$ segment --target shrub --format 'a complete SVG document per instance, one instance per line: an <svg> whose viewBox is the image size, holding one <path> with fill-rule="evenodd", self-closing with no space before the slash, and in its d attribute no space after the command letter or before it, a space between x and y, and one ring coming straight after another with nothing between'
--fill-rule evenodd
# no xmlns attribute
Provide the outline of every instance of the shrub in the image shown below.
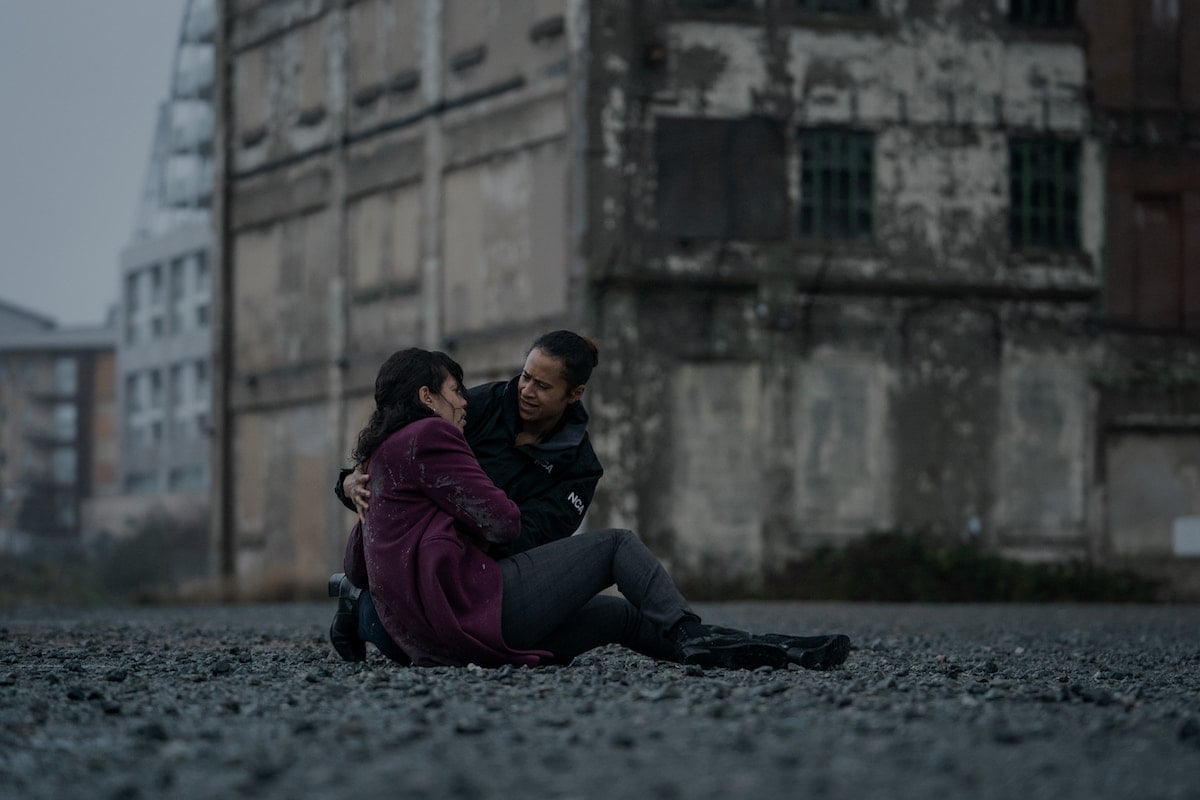
<svg viewBox="0 0 1200 800"><path fill-rule="evenodd" d="M161 513L153 513L132 521L129 533L121 537L105 536L98 541L93 549L91 562L97 585L107 594L117 599L132 600L145 600L173 593L185 581L205 577L208 573L208 523L204 518L180 519Z"/></svg>
<svg viewBox="0 0 1200 800"><path fill-rule="evenodd" d="M1126 570L1109 570L1088 562L1028 563L1008 559L987 551L974 542L951 542L920 534L877 531L842 547L820 546L807 556L765 576L763 595L773 599L814 599L894 602L1073 602L1146 602L1155 600L1159 582Z"/></svg>

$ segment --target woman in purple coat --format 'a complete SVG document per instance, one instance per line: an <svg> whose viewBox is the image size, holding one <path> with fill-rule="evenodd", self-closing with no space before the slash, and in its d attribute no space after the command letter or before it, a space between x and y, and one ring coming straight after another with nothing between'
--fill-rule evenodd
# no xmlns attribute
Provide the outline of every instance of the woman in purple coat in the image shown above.
<svg viewBox="0 0 1200 800"><path fill-rule="evenodd" d="M369 471L372 501L363 521L356 525L345 553L346 576L354 585L371 587L363 596L386 633L382 649L392 658L421 665L481 665L562 663L594 647L616 643L657 659L711 666L742 668L787 665L789 647L809 651L809 666L827 667L843 661L850 645L846 637L776 637L772 640L702 624L659 562L630 530L608 529L576 534L497 561L488 551L513 540L520 534L520 514L516 505L483 472L463 435L467 410L461 367L445 354L413 348L394 353L381 368L375 384L375 411L359 437L353 457ZM623 597L599 594L615 582Z"/></svg>

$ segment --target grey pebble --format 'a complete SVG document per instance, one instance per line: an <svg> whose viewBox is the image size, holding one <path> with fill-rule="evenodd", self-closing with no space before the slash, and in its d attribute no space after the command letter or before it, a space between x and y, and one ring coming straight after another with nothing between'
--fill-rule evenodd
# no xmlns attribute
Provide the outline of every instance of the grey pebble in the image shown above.
<svg viewBox="0 0 1200 800"><path fill-rule="evenodd" d="M1180 726L1178 732L1178 739L1183 742L1188 742L1200 748L1200 722L1194 717L1188 717Z"/></svg>
<svg viewBox="0 0 1200 800"><path fill-rule="evenodd" d="M165 742L170 738L168 733L164 725L157 721L150 721L142 724L135 728L135 733L141 738L154 741Z"/></svg>
<svg viewBox="0 0 1200 800"><path fill-rule="evenodd" d="M483 717L460 718L454 722L454 731L461 734L481 734L488 730L490 725L487 719Z"/></svg>
<svg viewBox="0 0 1200 800"><path fill-rule="evenodd" d="M821 796L839 800L869 796L903 799L998 795L1081 800L1143 796L1146 786L1162 797L1191 797L1200 763L1200 725L1194 680L1200 608L884 606L845 604L738 603L713 608L741 628L800 632L843 629L860 645L843 667L827 672L792 669L741 671L658 663L613 646L583 654L568 666L541 668L420 669L395 665L371 650L366 663L344 664L327 647L328 604L21 612L4 619L10 635L0 643L0 735L5 783L27 800L73 796L208 797L384 796L417 797L546 796L590 800L618 796L696 798Z"/></svg>

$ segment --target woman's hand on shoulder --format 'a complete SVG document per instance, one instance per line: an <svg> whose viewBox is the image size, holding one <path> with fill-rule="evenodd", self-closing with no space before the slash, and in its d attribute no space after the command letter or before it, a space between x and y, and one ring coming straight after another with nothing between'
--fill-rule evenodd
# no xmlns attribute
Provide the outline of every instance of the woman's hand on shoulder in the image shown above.
<svg viewBox="0 0 1200 800"><path fill-rule="evenodd" d="M370 476L358 465L343 481L342 486L345 496L351 499L358 513L359 520L365 523L365 516L369 509L370 492L366 488Z"/></svg>

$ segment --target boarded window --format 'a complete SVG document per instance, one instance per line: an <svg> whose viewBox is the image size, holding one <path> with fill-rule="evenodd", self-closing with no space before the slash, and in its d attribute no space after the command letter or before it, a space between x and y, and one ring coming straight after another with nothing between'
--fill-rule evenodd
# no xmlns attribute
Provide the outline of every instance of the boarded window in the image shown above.
<svg viewBox="0 0 1200 800"><path fill-rule="evenodd" d="M1052 139L1030 138L1010 140L1010 237L1014 247L1043 247L1059 249L1073 249L1079 246L1079 216L1080 148L1078 142Z"/></svg>
<svg viewBox="0 0 1200 800"><path fill-rule="evenodd" d="M657 121L656 152L658 173L657 210L660 231L667 236L680 238L774 239L786 236L787 200L783 123L767 119L713 120L662 118Z"/></svg>
<svg viewBox="0 0 1200 800"><path fill-rule="evenodd" d="M1076 0L1010 0L1009 13L1009 21L1015 24L1043 27L1067 27L1075 24Z"/></svg>
<svg viewBox="0 0 1200 800"><path fill-rule="evenodd" d="M1180 20L1178 0L1144 0L1136 4L1136 48L1135 79L1137 103L1141 108L1156 109L1170 109L1178 107L1180 98Z"/></svg>
<svg viewBox="0 0 1200 800"><path fill-rule="evenodd" d="M801 130L798 135L801 177L799 217L800 236L839 239L869 239L873 234L874 157L874 135L868 132L830 127Z"/></svg>
<svg viewBox="0 0 1200 800"><path fill-rule="evenodd" d="M1200 330L1200 294L1190 285L1200 281L1200 276L1188 275L1183 254L1182 202L1176 194L1144 194L1134 197L1131 229L1133 241L1124 252L1125 258L1114 258L1109 277L1108 297L1109 313L1114 317L1152 328Z"/></svg>

